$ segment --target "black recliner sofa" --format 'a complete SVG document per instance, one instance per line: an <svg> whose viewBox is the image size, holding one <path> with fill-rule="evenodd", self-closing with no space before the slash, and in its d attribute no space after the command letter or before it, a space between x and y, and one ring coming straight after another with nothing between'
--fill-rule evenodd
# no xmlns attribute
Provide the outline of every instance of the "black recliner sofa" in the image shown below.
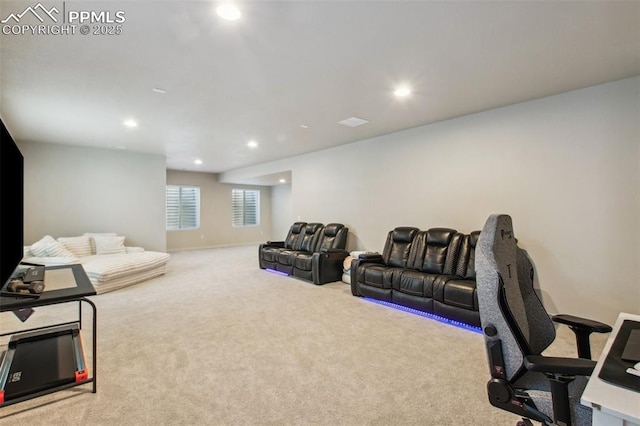
<svg viewBox="0 0 640 426"><path fill-rule="evenodd" d="M398 227L389 232L382 254L364 254L351 262L351 290L353 295L367 297L404 306L474 326L480 326L475 278L475 248L480 232L476 231L466 235L449 228L434 228L424 231L414 227Z"/></svg>
<svg viewBox="0 0 640 426"><path fill-rule="evenodd" d="M325 225L318 223L295 222L291 227L284 241L274 242L270 241L259 245L259 265L261 269L270 269L312 282L317 285L340 280L343 272L343 261L349 255L345 249L348 235L348 228L339 223L332 223Z"/></svg>

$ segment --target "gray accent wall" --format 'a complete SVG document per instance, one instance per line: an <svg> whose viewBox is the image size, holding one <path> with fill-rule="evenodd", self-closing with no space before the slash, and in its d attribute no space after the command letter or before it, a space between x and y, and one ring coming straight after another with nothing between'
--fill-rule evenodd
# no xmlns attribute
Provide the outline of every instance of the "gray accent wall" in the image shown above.
<svg viewBox="0 0 640 426"><path fill-rule="evenodd" d="M115 232L126 237L125 244L131 246L141 246L148 250L166 251L165 216L165 196L166 166L164 156L123 151L47 143L17 141L25 160L24 187L24 237L25 245L31 244L48 234L56 238L81 235L86 232Z"/></svg>
<svg viewBox="0 0 640 426"><path fill-rule="evenodd" d="M196 186L200 187L201 206L200 221L200 228L193 230L166 231L168 251L176 250L258 243L271 239L272 218L271 213L270 187L264 186L236 185L219 183L216 174L171 170L166 170L167 184L174 185ZM260 222L258 226L232 227L232 197L231 193L233 188L260 190Z"/></svg>
<svg viewBox="0 0 640 426"><path fill-rule="evenodd" d="M539 287L548 312L564 312L613 323L620 311L640 314L640 76L436 123L321 151L223 173L219 179L229 181L273 173L279 170L291 170L293 177L291 199L293 212L282 219L309 218L326 223L341 222L350 228L349 249L381 251L388 231L396 226L451 227L465 233L481 229L490 214L503 213L512 216L515 234L534 262ZM407 102L427 102L426 98L417 96Z"/></svg>

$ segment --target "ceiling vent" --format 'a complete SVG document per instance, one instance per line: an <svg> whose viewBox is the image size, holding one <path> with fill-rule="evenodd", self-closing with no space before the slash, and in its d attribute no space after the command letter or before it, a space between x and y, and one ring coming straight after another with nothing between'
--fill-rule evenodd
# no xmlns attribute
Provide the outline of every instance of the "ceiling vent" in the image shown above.
<svg viewBox="0 0 640 426"><path fill-rule="evenodd" d="M363 125L369 123L369 121L367 120L355 117L351 117L346 119L339 122L337 123L350 127L355 127Z"/></svg>

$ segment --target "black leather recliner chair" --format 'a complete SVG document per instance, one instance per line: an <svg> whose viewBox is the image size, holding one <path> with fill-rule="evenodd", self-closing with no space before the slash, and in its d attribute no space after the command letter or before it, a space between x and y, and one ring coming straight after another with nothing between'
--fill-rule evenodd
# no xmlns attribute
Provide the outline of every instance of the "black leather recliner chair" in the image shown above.
<svg viewBox="0 0 640 426"><path fill-rule="evenodd" d="M392 294L392 284L393 274L399 275L406 268L412 243L419 229L414 227L397 227L388 233L382 255L377 253L360 255L358 259L354 259L351 263L351 291L354 296L368 297L393 303Z"/></svg>
<svg viewBox="0 0 640 426"><path fill-rule="evenodd" d="M461 241L463 235L455 230L447 228L433 228L426 231L419 231L413 241L408 260L407 269L399 275L394 276L392 283L393 293L392 302L423 311L434 313L434 291L439 281L455 272L455 265Z"/></svg>
<svg viewBox="0 0 640 426"><path fill-rule="evenodd" d="M476 287L475 251L480 231L475 231L462 237L454 271L452 275L442 275L435 281L433 290L434 296L434 313L440 316L469 324L479 325L479 311Z"/></svg>
<svg viewBox="0 0 640 426"><path fill-rule="evenodd" d="M525 251L517 247L511 219L508 215L491 215L486 222L479 239L476 250L476 265L478 298L487 356L491 378L487 384L487 392L490 403L498 408L523 416L518 425L531 425L531 419L547 425L592 425L592 409L580 404L580 397L597 362L590 360L589 335L594 332L611 332L611 327L603 323L568 315L549 316L533 288L533 266ZM576 335L578 347L578 358L568 358L543 356L542 352L554 342L556 336L554 322L568 325Z"/></svg>
<svg viewBox="0 0 640 426"><path fill-rule="evenodd" d="M315 284L323 284L340 280L343 272L343 262L349 253L345 250L348 233L348 228L341 224L337 223L331 223L326 225L313 253L297 253L294 261L293 276L311 281Z"/></svg>
<svg viewBox="0 0 640 426"><path fill-rule="evenodd" d="M288 275L292 275L296 256L299 254L313 253L325 227L320 223L307 223L299 236L293 249L285 249L280 251L277 258L276 270L287 274Z"/></svg>
<svg viewBox="0 0 640 426"><path fill-rule="evenodd" d="M276 270L276 265L278 261L278 256L281 250L287 249L292 250L296 245L298 238L303 231L306 224L306 222L295 222L289 229L286 239L283 241L267 241L266 243L260 244L258 249L259 253L258 252L259 267L262 269L269 269Z"/></svg>
<svg viewBox="0 0 640 426"><path fill-rule="evenodd" d="M319 223L296 222L291 228L285 242L268 242L259 246L259 266L263 269L270 269L310 281L317 285L340 280L343 270L342 262L348 255L346 248L348 233L348 228L338 223L332 223L325 226Z"/></svg>

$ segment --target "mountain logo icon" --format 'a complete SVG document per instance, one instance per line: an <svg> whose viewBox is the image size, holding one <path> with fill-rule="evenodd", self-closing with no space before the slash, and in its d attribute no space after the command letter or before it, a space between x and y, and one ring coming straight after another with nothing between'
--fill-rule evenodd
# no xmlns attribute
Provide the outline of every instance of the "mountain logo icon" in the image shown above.
<svg viewBox="0 0 640 426"><path fill-rule="evenodd" d="M34 16L42 23L44 22L44 17L49 17L52 21L56 23L58 22L57 18L52 13L58 14L59 12L55 6L48 10L39 2L37 5L33 7L29 6L21 13L16 14L12 13L8 15L5 19L1 20L0 23L5 24L12 20L16 23L19 23L22 18L29 13Z"/></svg>

